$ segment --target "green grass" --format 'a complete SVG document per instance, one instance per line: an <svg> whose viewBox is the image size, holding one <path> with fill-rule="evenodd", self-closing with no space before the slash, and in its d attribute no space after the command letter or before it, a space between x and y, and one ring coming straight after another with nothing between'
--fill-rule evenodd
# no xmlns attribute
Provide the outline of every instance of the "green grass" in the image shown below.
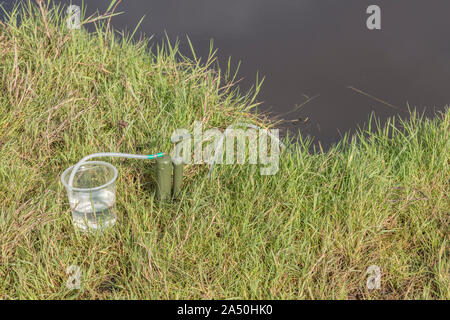
<svg viewBox="0 0 450 320"><path fill-rule="evenodd" d="M280 161L280 169L275 176L261 176L256 165L221 165L216 167L213 179L207 179L208 165L187 166L181 200L161 205L155 200L153 162L109 159L118 169L117 194L118 224L108 232L88 236L73 229L66 193L59 179L62 171L90 153L108 151L148 154L171 149L170 136L175 128L192 128L194 120L202 120L204 129L216 127L223 128L242 119L268 127L267 120L259 120L248 111L257 105L254 94L241 94L233 84L233 73L212 70L213 56L203 63L181 56L176 46L165 45L149 53L148 42L116 41L117 34L107 30L107 15L97 22L97 33L88 34L84 29L70 31L65 27L64 8L47 9L33 4L14 11L0 29L0 299L156 299L180 298L307 299L449 299L449 213L450 115L447 109L431 121L412 112L410 119L394 126L394 120L364 131L325 152L308 153L309 142L301 139L298 145L289 144ZM77 264L82 270L81 290L68 290L66 268ZM380 266L382 274L380 290L368 290L366 270L371 265Z"/></svg>

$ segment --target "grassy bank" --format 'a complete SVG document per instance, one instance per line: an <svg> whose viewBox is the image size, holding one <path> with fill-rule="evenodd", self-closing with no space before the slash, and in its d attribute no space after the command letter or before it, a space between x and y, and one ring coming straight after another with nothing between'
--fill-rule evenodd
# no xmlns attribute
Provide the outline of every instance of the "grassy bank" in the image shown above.
<svg viewBox="0 0 450 320"><path fill-rule="evenodd" d="M109 159L118 169L117 196L118 224L108 233L87 236L73 229L66 193L59 179L61 173L86 155L101 151L147 154L171 149L170 136L177 127L191 129L195 120L202 120L204 128L222 128L241 120L267 126L247 111L256 104L254 95L238 93L231 74L211 70L212 58L204 63L181 57L175 47L166 46L150 53L147 48L148 42L116 41L114 33L106 30L108 19L97 20L105 25L92 35L83 30L68 30L62 9L58 13L32 5L17 24L17 12L0 26L0 299L28 298L122 298L165 299L169 298L370 299L439 299L450 298L449 263L450 116L448 109L431 121L414 114L397 129L391 122L372 133L361 132L358 139L349 139L325 153L309 154L308 143L289 144L280 159L280 168L275 176L261 176L256 165L219 165L212 180L207 179L208 166L188 165L181 200L161 205L155 199L152 162ZM66 268L77 264L82 270L81 290L68 290ZM366 270L372 264L381 268L381 289L368 291Z"/></svg>

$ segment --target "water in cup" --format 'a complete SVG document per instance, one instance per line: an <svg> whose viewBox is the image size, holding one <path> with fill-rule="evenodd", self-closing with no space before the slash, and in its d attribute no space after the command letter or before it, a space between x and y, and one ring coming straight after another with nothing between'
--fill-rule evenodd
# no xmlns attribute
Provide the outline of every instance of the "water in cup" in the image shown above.
<svg viewBox="0 0 450 320"><path fill-rule="evenodd" d="M117 219L115 209L115 195L113 192L106 190L99 190L92 193L85 193L78 196L75 203L71 204L73 222L74 226L84 231L93 230L102 230L115 224Z"/></svg>
<svg viewBox="0 0 450 320"><path fill-rule="evenodd" d="M115 224L117 220L115 201L116 201L116 194L115 181L117 177L117 169L109 163L98 161L84 162L79 168L74 177L73 186L69 186L69 178L72 171L73 167L66 169L61 176L61 180L66 188L67 192L74 226L81 231L101 231Z"/></svg>

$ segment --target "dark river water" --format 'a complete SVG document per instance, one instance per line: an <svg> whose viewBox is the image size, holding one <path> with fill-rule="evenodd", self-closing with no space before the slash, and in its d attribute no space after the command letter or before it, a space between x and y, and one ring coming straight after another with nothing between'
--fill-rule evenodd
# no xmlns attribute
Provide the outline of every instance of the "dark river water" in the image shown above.
<svg viewBox="0 0 450 320"><path fill-rule="evenodd" d="M450 1L446 0L340 0L123 0L116 10L125 12L112 20L115 28L133 30L141 17L146 16L139 30L148 35L154 35L153 41L160 42L166 31L171 39L180 38L182 52L189 53L186 35L190 37L198 55L207 57L211 38L218 49L219 64L225 67L229 56L235 66L241 61L239 76L241 89L245 90L255 83L257 74L266 77L258 99L263 103L261 109L285 120L279 127L284 131L288 130L294 134L309 135L326 147L339 140L342 134L365 124L371 111L383 121L389 116L406 114L408 104L430 116L450 103ZM369 30L366 25L368 6L374 4L381 8L381 30ZM102 13L110 1L94 1L86 1L88 14L98 9ZM81 1L72 0L73 4L81 5ZM66 3L71 1L56 1Z"/></svg>

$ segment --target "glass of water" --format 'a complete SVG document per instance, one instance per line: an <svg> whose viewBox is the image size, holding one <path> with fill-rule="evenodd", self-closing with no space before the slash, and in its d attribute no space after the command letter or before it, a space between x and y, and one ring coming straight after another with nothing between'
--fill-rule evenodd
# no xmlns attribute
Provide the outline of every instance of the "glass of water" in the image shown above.
<svg viewBox="0 0 450 320"><path fill-rule="evenodd" d="M115 194L116 190L115 184L118 174L117 169L112 165L106 162L100 161L90 161L82 164L75 174L72 187L68 184L70 175L74 166L65 170L61 176L61 180L66 189L72 213L72 217L74 226L82 231L101 231L115 224L117 219L115 202L116 198Z"/></svg>

